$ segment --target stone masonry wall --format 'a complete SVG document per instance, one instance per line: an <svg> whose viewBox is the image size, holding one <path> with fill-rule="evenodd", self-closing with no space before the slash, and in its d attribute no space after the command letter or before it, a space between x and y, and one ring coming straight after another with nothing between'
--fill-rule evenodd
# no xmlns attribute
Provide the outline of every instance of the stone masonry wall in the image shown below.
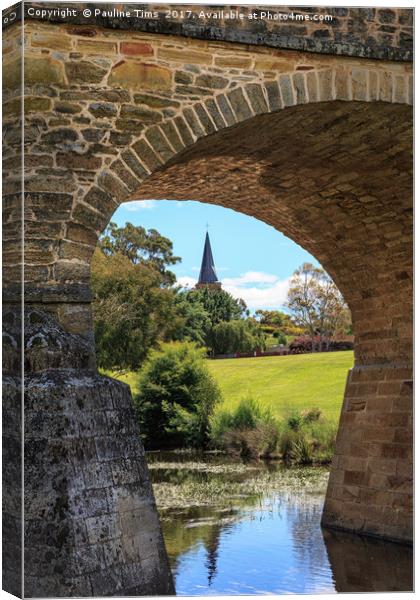
<svg viewBox="0 0 420 600"><path fill-rule="evenodd" d="M66 21L74 24L100 26L105 28L174 35L197 39L239 43L328 54L392 60L413 60L413 9L370 7L286 6L282 5L275 7L230 5L226 6L151 4L97 4L93 10L91 5L83 3L68 3L66 7L75 9L75 14L66 17ZM41 19L33 8L40 8L38 3L24 2L25 20ZM63 17L51 15L50 22L61 23ZM87 16L82 11L86 8L91 9L91 15ZM55 7L54 3L42 3L44 7Z"/></svg>
<svg viewBox="0 0 420 600"><path fill-rule="evenodd" d="M356 341L356 368L350 372L324 515L324 524L409 542L412 535L412 483L409 433L411 425L412 293L412 129L412 71L410 62L373 60L110 28L75 23L58 25L27 20L24 31L25 65L25 301L47 325L60 334L48 337L39 368L29 359L28 373L35 390L27 401L36 404L34 422L28 430L28 468L41 471L40 488L29 470L27 509L34 517L34 527L26 531L30 540L45 509L50 526L35 535L29 560L44 556L38 566L30 563L28 588L33 595L124 593L155 590L152 565L161 570L162 593L171 589L150 489L139 446L118 445L115 456L105 456L94 438L107 438L104 453L114 446L119 411L129 411L127 392L95 374L90 301L90 261L99 235L122 201L153 198L194 199L226 206L266 221L310 251L332 275L352 309ZM4 169L4 236L5 300L12 307L19 303L21 290L20 175L15 169L22 144L15 123L21 100L18 58L14 56L17 26L11 26L4 35ZM136 498L145 493L150 518L139 516L136 541L127 541L123 524L135 511L133 505L121 505L112 493L132 477ZM57 359L57 347L72 334L86 351L84 366L75 361L75 353L63 354L68 367ZM50 486L44 464L53 469L58 437L69 427L69 441L58 445L64 454L42 507L34 501ZM48 572L49 547L73 567L67 578L62 571ZM92 468L97 475L98 504L90 508L87 479ZM152 532L153 555L149 562L142 530ZM95 388L103 390L106 414L98 412ZM85 537L78 537L78 514L82 518ZM60 520L68 524L67 537L61 537ZM44 373L46 360L53 360L52 373ZM96 538L104 514L104 538ZM57 415L48 403L53 397L58 406ZM68 407L61 404L68 388ZM379 27L379 12L374 12L374 23ZM103 575L113 572L108 586ZM136 564L137 580L129 569ZM80 490L80 508L74 503ZM110 541L113 559L106 553Z"/></svg>

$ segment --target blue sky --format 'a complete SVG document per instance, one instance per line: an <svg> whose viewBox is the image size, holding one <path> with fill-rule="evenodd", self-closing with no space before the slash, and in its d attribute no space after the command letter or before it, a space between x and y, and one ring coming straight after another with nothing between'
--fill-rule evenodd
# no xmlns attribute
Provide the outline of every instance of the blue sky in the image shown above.
<svg viewBox="0 0 420 600"><path fill-rule="evenodd" d="M182 262L172 268L182 285L193 287L197 281L202 255L207 222L208 224L214 259L218 276L224 288L236 297L242 297L252 311L259 309L277 309L282 307L286 297L288 281L294 270L304 262L312 262L318 264L314 258L299 246L267 224L246 215L222 207L191 201L146 200L122 204L113 216L112 220L121 226L128 222L148 228L154 228L173 241L174 254L182 258Z"/></svg>

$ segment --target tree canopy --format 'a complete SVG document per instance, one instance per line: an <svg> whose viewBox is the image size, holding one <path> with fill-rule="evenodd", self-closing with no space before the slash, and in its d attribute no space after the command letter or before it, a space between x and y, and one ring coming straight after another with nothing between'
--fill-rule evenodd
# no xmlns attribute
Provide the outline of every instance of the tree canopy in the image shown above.
<svg viewBox="0 0 420 600"><path fill-rule="evenodd" d="M323 269L316 267L310 263L305 263L293 273L288 292L287 305L298 325L302 326L312 338L314 346L316 335L320 338L321 342L330 340L334 334L341 330L348 329L351 321L350 312L339 290L331 278Z"/></svg>

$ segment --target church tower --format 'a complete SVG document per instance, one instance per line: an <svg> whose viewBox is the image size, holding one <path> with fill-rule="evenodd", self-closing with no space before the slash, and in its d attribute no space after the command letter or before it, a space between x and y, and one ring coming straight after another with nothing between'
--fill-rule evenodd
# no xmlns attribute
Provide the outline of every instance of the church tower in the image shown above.
<svg viewBox="0 0 420 600"><path fill-rule="evenodd" d="M207 231L206 235L203 254L201 267L198 282L195 287L198 289L204 288L206 287L214 289L221 289L221 284L218 280L215 268L209 236Z"/></svg>

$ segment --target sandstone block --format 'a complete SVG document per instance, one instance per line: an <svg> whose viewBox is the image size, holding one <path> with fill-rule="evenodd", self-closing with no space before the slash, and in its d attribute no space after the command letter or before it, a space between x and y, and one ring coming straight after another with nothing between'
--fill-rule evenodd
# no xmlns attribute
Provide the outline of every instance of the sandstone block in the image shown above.
<svg viewBox="0 0 420 600"><path fill-rule="evenodd" d="M164 162L168 161L174 154L174 150L170 147L167 141L159 128L160 127L151 127L145 135L146 138L153 150L156 155Z"/></svg>
<svg viewBox="0 0 420 600"><path fill-rule="evenodd" d="M196 104L194 108L196 114L198 118L206 133L209 134L217 130L205 109L201 104Z"/></svg>
<svg viewBox="0 0 420 600"><path fill-rule="evenodd" d="M26 85L33 85L39 83L47 86L49 83L56 84L64 84L64 78L63 67L62 63L49 57L37 58L25 57L24 63L25 67L25 81Z"/></svg>
<svg viewBox="0 0 420 600"><path fill-rule="evenodd" d="M319 93L319 101L328 101L334 99L333 87L332 82L332 70L324 70L318 71Z"/></svg>
<svg viewBox="0 0 420 600"><path fill-rule="evenodd" d="M65 63L65 69L68 80L70 84L91 84L100 83L103 79L107 72L107 70L89 61L82 61L74 62L70 61Z"/></svg>
<svg viewBox="0 0 420 600"><path fill-rule="evenodd" d="M195 112L190 108L186 108L183 112L184 117L188 124L191 130L197 138L201 137L205 135L205 131L203 127L200 123Z"/></svg>
<svg viewBox="0 0 420 600"><path fill-rule="evenodd" d="M308 97L307 95L305 77L303 73L293 73L293 83L296 96L296 104L302 104L308 102Z"/></svg>
<svg viewBox="0 0 420 600"><path fill-rule="evenodd" d="M119 178L130 191L136 190L139 187L140 181L129 171L121 160L118 160L113 162L110 168ZM125 194L121 197L124 198ZM116 191L115 193L120 193Z"/></svg>
<svg viewBox="0 0 420 600"><path fill-rule="evenodd" d="M129 192L129 188L121 181L115 178L110 172L106 171L102 171L98 179L98 185L104 190L111 194L118 202L122 202L128 198ZM111 217L108 214L107 217Z"/></svg>
<svg viewBox="0 0 420 600"><path fill-rule="evenodd" d="M160 66L145 63L129 62L122 61L113 67L108 78L108 84L111 86L119 86L131 90L169 90L172 86L172 73L170 70Z"/></svg>
<svg viewBox="0 0 420 600"><path fill-rule="evenodd" d="M55 33L43 32L33 32L31 35L30 43L32 47L38 48L47 48L53 50L66 51L70 51L72 48L72 38L64 33L61 29Z"/></svg>
<svg viewBox="0 0 420 600"><path fill-rule="evenodd" d="M94 156L88 153L84 154L81 154L73 152L68 152L66 153L58 153L56 159L57 165L65 168L77 170L89 170L96 171L100 168L102 164L102 160L100 157Z"/></svg>
<svg viewBox="0 0 420 600"><path fill-rule="evenodd" d="M292 85L290 75L281 75L279 79L279 83L282 97L283 101L285 107L292 106L296 103L295 102Z"/></svg>
<svg viewBox="0 0 420 600"><path fill-rule="evenodd" d="M195 141L191 134L190 130L184 118L179 116L174 119L175 125L185 146L191 145Z"/></svg>
<svg viewBox="0 0 420 600"><path fill-rule="evenodd" d="M241 88L237 88L226 95L228 98L236 117L236 120L239 122L249 118L253 116L250 108L245 98L243 90Z"/></svg>
<svg viewBox="0 0 420 600"><path fill-rule="evenodd" d="M92 113L95 117L100 118L111 118L117 115L117 107L114 103L100 102L97 102L90 104L88 109L90 113Z"/></svg>
<svg viewBox="0 0 420 600"><path fill-rule="evenodd" d="M234 125L236 123L236 119L234 114L227 100L225 95L221 94L215 97L215 99L218 106L228 126Z"/></svg>
<svg viewBox="0 0 420 600"><path fill-rule="evenodd" d="M188 49L187 51L183 49L159 48L157 54L158 59L161 59L166 61L186 64L190 63L195 64L202 64L207 65L211 64L213 58L210 53L197 51Z"/></svg>
<svg viewBox="0 0 420 600"><path fill-rule="evenodd" d="M250 57L242 56L236 55L238 56L216 56L214 63L217 67L224 68L246 69L250 69L252 65L252 61Z"/></svg>
<svg viewBox="0 0 420 600"><path fill-rule="evenodd" d="M368 89L368 74L366 70L362 69L352 69L351 75L352 85L352 91L353 99L359 101L367 101Z"/></svg>
<svg viewBox="0 0 420 600"><path fill-rule="evenodd" d="M269 107L270 111L274 112L283 108L283 105L278 84L275 80L272 82L266 82L265 87L268 99Z"/></svg>
<svg viewBox="0 0 420 600"><path fill-rule="evenodd" d="M115 54L117 51L117 45L116 43L104 41L87 39L78 40L76 46L77 51L83 53L96 55L109 54Z"/></svg>
<svg viewBox="0 0 420 600"><path fill-rule="evenodd" d="M76 114L82 111L82 106L78 104L71 103L63 101L59 101L54 103L54 108L55 112L58 112L64 114Z"/></svg>
<svg viewBox="0 0 420 600"><path fill-rule="evenodd" d="M252 108L255 114L260 114L267 113L269 109L262 90L261 86L257 84L246 84L245 89L246 93Z"/></svg>
<svg viewBox="0 0 420 600"><path fill-rule="evenodd" d="M131 56L152 56L154 53L153 48L150 44L141 42L121 42L120 47L122 55L123 54Z"/></svg>
<svg viewBox="0 0 420 600"><path fill-rule="evenodd" d="M129 168L133 171L140 181L147 177L148 173L138 160L135 155L130 149L126 149L122 154L122 158Z"/></svg>
<svg viewBox="0 0 420 600"><path fill-rule="evenodd" d="M176 100L169 98L163 98L151 95L145 94L134 94L134 102L137 104L143 104L148 106L152 108L160 109L170 107L178 108L180 106L180 102Z"/></svg>
<svg viewBox="0 0 420 600"><path fill-rule="evenodd" d="M147 124L156 123L162 120L162 115L160 112L144 107L135 106L128 104L121 105L120 114L121 119L135 119Z"/></svg>
<svg viewBox="0 0 420 600"><path fill-rule="evenodd" d="M205 101L205 106L207 111L215 125L218 130L226 127L225 121L219 111L218 107L213 99L209 99Z"/></svg>
<svg viewBox="0 0 420 600"><path fill-rule="evenodd" d="M213 75L204 74L196 77L195 84L202 87L206 88L215 89L221 89L225 88L228 84L229 80L224 77Z"/></svg>
<svg viewBox="0 0 420 600"><path fill-rule="evenodd" d="M163 132L172 147L177 153L184 149L185 146L181 139L173 122L171 121L166 121L160 125L160 128Z"/></svg>
<svg viewBox="0 0 420 600"><path fill-rule="evenodd" d="M141 162L149 171L150 174L162 164L159 159L148 143L143 138L133 145L133 149L138 156Z"/></svg>

